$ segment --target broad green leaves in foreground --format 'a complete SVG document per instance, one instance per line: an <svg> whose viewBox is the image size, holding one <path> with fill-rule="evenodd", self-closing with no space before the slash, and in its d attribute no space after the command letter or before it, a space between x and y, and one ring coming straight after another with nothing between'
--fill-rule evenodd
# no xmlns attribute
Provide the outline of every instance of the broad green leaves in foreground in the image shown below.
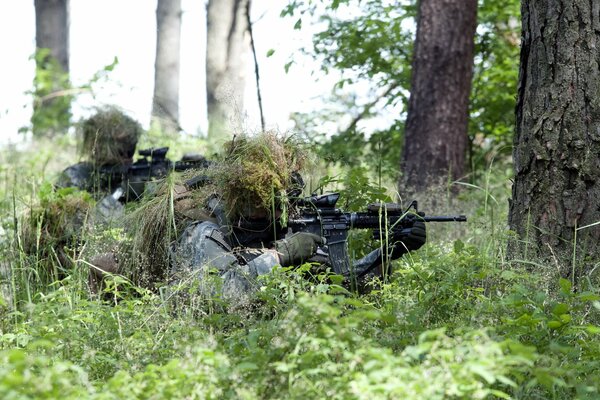
<svg viewBox="0 0 600 400"><path fill-rule="evenodd" d="M600 393L596 376L599 356L598 293L594 290L576 293L562 280L555 297L535 288L541 283L535 275L498 269L476 249L463 243L441 252L431 246L400 265L392 281L365 295L352 295L324 276L310 277L308 267L297 271L279 270L261 280L259 291L251 302L234 308L221 301L191 302L186 308L146 291L134 290L123 279L108 287L105 300L91 298L67 281L46 295L38 294L31 305L9 321L5 307L0 341L0 395L4 398L278 398L379 398L432 399L467 398L569 398Z"/></svg>

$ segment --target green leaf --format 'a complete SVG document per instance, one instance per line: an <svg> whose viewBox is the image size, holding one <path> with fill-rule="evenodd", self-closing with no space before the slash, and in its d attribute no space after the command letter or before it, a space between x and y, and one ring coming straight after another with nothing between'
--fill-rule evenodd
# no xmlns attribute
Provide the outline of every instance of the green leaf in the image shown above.
<svg viewBox="0 0 600 400"><path fill-rule="evenodd" d="M266 54L266 57L270 57L274 54L275 50L273 49L269 49Z"/></svg>
<svg viewBox="0 0 600 400"><path fill-rule="evenodd" d="M564 325L563 324L561 321L553 320L551 322L550 320L547 324L550 329L557 329Z"/></svg>
<svg viewBox="0 0 600 400"><path fill-rule="evenodd" d="M591 334L596 334L600 333L600 327L592 325L589 325L585 327L586 331Z"/></svg>
<svg viewBox="0 0 600 400"><path fill-rule="evenodd" d="M333 284L341 285L344 280L344 276L340 275L333 274L329 276L329 278Z"/></svg>
<svg viewBox="0 0 600 400"><path fill-rule="evenodd" d="M52 200L54 194L54 190L52 185L49 181L44 181L38 190L38 196L40 200L43 204Z"/></svg>
<svg viewBox="0 0 600 400"><path fill-rule="evenodd" d="M514 279L518 277L519 275L513 271L511 270L503 270L501 274L500 275L501 278L508 280Z"/></svg>
<svg viewBox="0 0 600 400"><path fill-rule="evenodd" d="M568 313L570 308L567 304L563 303L557 303L553 308L552 313L558 316Z"/></svg>
<svg viewBox="0 0 600 400"><path fill-rule="evenodd" d="M465 246L463 242L459 239L455 241L454 242L454 253L458 254L463 250Z"/></svg>
<svg viewBox="0 0 600 400"><path fill-rule="evenodd" d="M300 30L302 27L302 20L300 17L296 22L294 26L295 31L296 30Z"/></svg>
<svg viewBox="0 0 600 400"><path fill-rule="evenodd" d="M571 322L572 318L571 315L567 314L563 314L559 316L560 319L563 324L567 324Z"/></svg>
<svg viewBox="0 0 600 400"><path fill-rule="evenodd" d="M294 62L293 60L291 61L290 61L284 65L284 69L286 74L288 73L291 66Z"/></svg>
<svg viewBox="0 0 600 400"><path fill-rule="evenodd" d="M600 295L590 292L582 292L577 296L580 300L585 301L596 301L600 300Z"/></svg>
<svg viewBox="0 0 600 400"><path fill-rule="evenodd" d="M480 376L482 378L489 384L495 382L495 378L493 374L488 369L481 365L475 365L471 367L471 371L476 374Z"/></svg>
<svg viewBox="0 0 600 400"><path fill-rule="evenodd" d="M16 339L16 335L12 333L5 333L7 334L0 335L0 342L9 343L11 343Z"/></svg>
<svg viewBox="0 0 600 400"><path fill-rule="evenodd" d="M105 66L104 66L103 70L108 72L113 71L116 66L117 66L119 62L118 57L115 56L113 59L112 63L109 64Z"/></svg>
<svg viewBox="0 0 600 400"><path fill-rule="evenodd" d="M280 16L281 17L292 16L294 13L297 7L297 4L293 2L289 4L281 11Z"/></svg>
<svg viewBox="0 0 600 400"><path fill-rule="evenodd" d="M571 292L572 285L570 281L566 279L562 278L560 278L559 281L559 285L561 289L561 291L565 294L570 294Z"/></svg>
<svg viewBox="0 0 600 400"><path fill-rule="evenodd" d="M547 388L552 388L554 381L555 378L546 371L541 369L535 371L535 375L539 383Z"/></svg>
<svg viewBox="0 0 600 400"><path fill-rule="evenodd" d="M249 362L242 362L238 364L237 365L237 369L239 369L241 371L249 371L256 370L259 368L258 367L255 363Z"/></svg>

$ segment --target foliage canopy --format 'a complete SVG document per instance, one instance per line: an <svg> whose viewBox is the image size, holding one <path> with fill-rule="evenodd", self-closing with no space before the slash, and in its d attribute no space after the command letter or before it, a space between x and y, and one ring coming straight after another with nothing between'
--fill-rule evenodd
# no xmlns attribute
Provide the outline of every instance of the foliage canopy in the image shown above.
<svg viewBox="0 0 600 400"><path fill-rule="evenodd" d="M313 38L313 48L303 50L305 54L320 61L323 72L340 72L340 78L332 91L331 106L320 112L295 115L297 128L322 143L321 154L330 160L354 165L363 161L381 174L395 176L399 167L407 102L410 89L411 62L416 22L417 1L342 0L325 3L313 1L293 2L282 11L282 15L316 22L323 27ZM507 156L512 139L516 86L518 72L519 22L519 0L483 0L479 2L473 85L471 96L469 134L471 141L470 157L472 170L475 174L497 154ZM387 126L379 122L374 130L372 121L387 119ZM296 27L301 28L302 23L296 22ZM358 97L353 93L365 93Z"/></svg>

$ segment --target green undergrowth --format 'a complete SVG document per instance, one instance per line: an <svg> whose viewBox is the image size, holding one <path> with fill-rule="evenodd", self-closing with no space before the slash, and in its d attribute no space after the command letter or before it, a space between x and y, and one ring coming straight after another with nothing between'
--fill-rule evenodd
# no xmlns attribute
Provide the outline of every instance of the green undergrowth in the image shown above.
<svg viewBox="0 0 600 400"><path fill-rule="evenodd" d="M278 269L260 279L257 292L243 302L230 303L218 297L174 296L173 288L151 291L134 286L126 277L109 276L101 293L93 294L88 286L89 266L80 252L66 252L72 268L47 278L40 275L32 259L17 247L19 212L40 198L41 177L28 178L7 170L0 198L3 214L0 247L0 393L1 399L160 399L164 398L231 399L285 398L298 399L494 399L600 399L600 298L597 281L585 278L575 287L559 277L555 267L530 263L527 270L506 260L506 212L507 180L503 169L490 169L483 183L464 185L456 199L443 192L433 203L420 203L428 215L468 214L469 223L428 225L428 245L395 262L393 275L385 282L372 282L369 294L356 294L339 285L335 275L313 275L308 264L297 269ZM384 197L379 186L371 186L358 171L353 182L345 182L346 194L344 208L363 207L362 202ZM44 158L20 160L19 169L26 163L43 164ZM114 239L121 231L93 232ZM358 255L360 236L350 247ZM73 245L90 247L92 240ZM348 202L360 198L360 205Z"/></svg>
<svg viewBox="0 0 600 400"><path fill-rule="evenodd" d="M574 292L567 280L557 280L555 292L533 274L496 265L476 247L457 243L452 248L430 245L399 264L390 282L375 284L371 293L363 295L350 293L329 275L310 276L310 265L294 270L280 269L260 280L260 289L247 303L234 305L217 298L177 303L168 293L156 294L135 287L121 277L112 277L102 295L92 296L75 277L69 277L43 292L36 293L28 304L17 311L2 303L0 346L0 394L2 398L143 398L401 398L405 399L490 398L597 398L600 394L597 372L600 348L600 299L595 288Z"/></svg>

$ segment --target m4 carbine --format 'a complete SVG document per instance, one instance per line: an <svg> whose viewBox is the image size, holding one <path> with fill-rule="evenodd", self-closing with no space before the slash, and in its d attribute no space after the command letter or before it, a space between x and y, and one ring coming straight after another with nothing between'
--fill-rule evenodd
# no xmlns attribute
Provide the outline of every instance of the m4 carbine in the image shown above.
<svg viewBox="0 0 600 400"><path fill-rule="evenodd" d="M126 201L138 200L142 195L146 187L146 183L157 179L161 179L167 176L171 171L183 171L191 169L199 169L208 167L209 163L203 156L189 156L179 161L174 162L166 158L169 147L164 147L160 148L150 148L137 152L142 157L130 164L100 167L98 172L102 179L110 181L109 187L116 188L118 194L120 187L121 191L120 198Z"/></svg>
<svg viewBox="0 0 600 400"><path fill-rule="evenodd" d="M347 246L348 230L353 229L371 229L386 232L390 231L409 234L411 228L417 220L425 222L465 222L467 219L465 215L435 216L427 216L423 213L418 211L416 201L412 202L407 209L403 209L398 203L374 203L369 205L366 211L358 212L345 212L335 207L340 195L335 193L320 195L316 195L301 199L296 203L299 207L298 217L289 218L286 225L288 233L303 232L310 232L325 238L326 243L323 249L324 254L328 254L328 260L336 274L347 276L350 274L350 264ZM273 225L266 226L257 221L246 221L240 223L239 228L248 232L258 233L262 231L264 235L273 235ZM275 238L281 238L286 229L279 224L275 230ZM375 238L379 239L378 233Z"/></svg>

